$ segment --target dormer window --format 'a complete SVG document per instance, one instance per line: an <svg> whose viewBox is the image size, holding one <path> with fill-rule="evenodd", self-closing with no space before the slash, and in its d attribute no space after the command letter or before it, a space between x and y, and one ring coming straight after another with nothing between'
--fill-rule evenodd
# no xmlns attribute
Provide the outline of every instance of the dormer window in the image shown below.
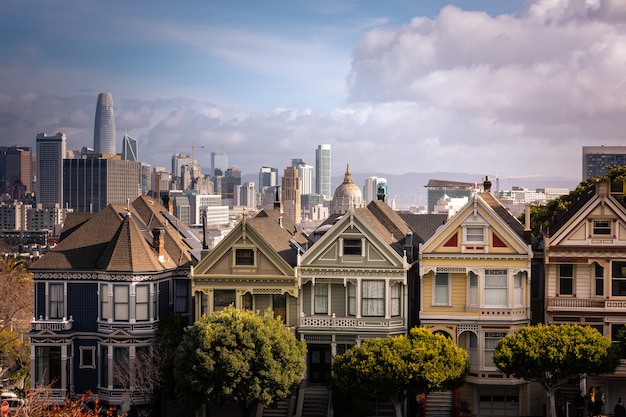
<svg viewBox="0 0 626 417"><path fill-rule="evenodd" d="M612 234L612 221L607 219L597 219L593 220L593 235L599 235L608 236Z"/></svg>
<svg viewBox="0 0 626 417"><path fill-rule="evenodd" d="M235 250L235 265L240 266L254 266L254 250L250 248L240 248Z"/></svg>
<svg viewBox="0 0 626 417"><path fill-rule="evenodd" d="M362 243L361 239L349 239L343 238L343 255L355 255L360 256L362 253Z"/></svg>
<svg viewBox="0 0 626 417"><path fill-rule="evenodd" d="M476 243L480 244L484 243L485 239L485 231L484 227L478 226L480 227L473 226L469 226L471 227L466 227L465 232L466 232L465 241L467 243Z"/></svg>

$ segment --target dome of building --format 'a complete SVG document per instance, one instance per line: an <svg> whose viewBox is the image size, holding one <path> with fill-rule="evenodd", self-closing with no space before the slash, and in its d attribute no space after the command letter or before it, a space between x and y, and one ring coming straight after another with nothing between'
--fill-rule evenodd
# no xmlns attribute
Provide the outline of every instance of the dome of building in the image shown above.
<svg viewBox="0 0 626 417"><path fill-rule="evenodd" d="M332 201L331 200L330 214L345 214L352 208L359 208L365 206L360 187L353 182L351 173L348 163L346 170L343 183L336 188Z"/></svg>

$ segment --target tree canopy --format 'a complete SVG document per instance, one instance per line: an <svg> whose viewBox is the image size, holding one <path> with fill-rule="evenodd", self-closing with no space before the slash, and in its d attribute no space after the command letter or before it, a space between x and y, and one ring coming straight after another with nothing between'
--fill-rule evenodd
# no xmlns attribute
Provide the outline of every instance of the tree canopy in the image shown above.
<svg viewBox="0 0 626 417"><path fill-rule="evenodd" d="M401 404L409 395L414 396L431 392L449 389L462 385L469 371L469 358L467 352L454 344L452 340L423 328L412 328L408 337L402 336L366 340L362 345L353 347L341 355L335 356L334 367L335 383L338 389L347 393L362 393L387 397L393 403L396 417L401 416Z"/></svg>
<svg viewBox="0 0 626 417"><path fill-rule="evenodd" d="M174 373L177 397L188 404L212 403L218 405L237 403L243 417L251 416L259 404L269 406L292 395L302 379L305 367L306 344L298 340L269 309L263 316L253 312L239 310L230 307L203 318L187 328L174 356Z"/></svg>
<svg viewBox="0 0 626 417"><path fill-rule="evenodd" d="M602 177L595 177L586 179L579 183L577 187L568 194L564 195L540 205L531 205L530 210L531 230L535 236L540 236L542 230L546 229L551 222L559 215L567 209L571 203L575 201L593 184L602 181L617 182L622 182L626 181L626 166L614 166L612 167L606 167L606 175ZM525 216L523 212L518 219L524 224Z"/></svg>
<svg viewBox="0 0 626 417"><path fill-rule="evenodd" d="M540 325L525 327L501 339L494 350L493 359L498 368L507 375L541 383L549 397L552 417L556 417L555 400L555 391L562 385L580 379L584 375L593 375L613 373L619 364L619 348L594 328L575 324L551 325Z"/></svg>

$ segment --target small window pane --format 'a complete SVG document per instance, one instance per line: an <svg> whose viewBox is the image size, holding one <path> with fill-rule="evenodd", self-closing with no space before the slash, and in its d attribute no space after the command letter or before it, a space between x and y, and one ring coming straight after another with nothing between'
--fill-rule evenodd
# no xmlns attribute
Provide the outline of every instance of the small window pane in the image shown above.
<svg viewBox="0 0 626 417"><path fill-rule="evenodd" d="M360 239L344 239L343 242L343 254L346 255L361 255L361 251L362 243Z"/></svg>
<svg viewBox="0 0 626 417"><path fill-rule="evenodd" d="M254 250L252 249L236 249L236 265L243 266L253 266L254 264Z"/></svg>

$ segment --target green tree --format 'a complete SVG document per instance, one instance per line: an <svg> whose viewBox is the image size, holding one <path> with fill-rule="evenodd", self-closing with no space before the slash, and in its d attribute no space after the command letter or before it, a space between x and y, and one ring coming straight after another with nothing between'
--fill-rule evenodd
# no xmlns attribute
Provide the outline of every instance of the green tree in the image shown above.
<svg viewBox="0 0 626 417"><path fill-rule="evenodd" d="M334 367L335 383L338 389L344 393L373 395L386 397L393 403L395 416L400 417L402 413L402 404L407 397L448 389L462 385L469 371L469 358L467 352L454 344L452 340L423 328L412 328L408 337L402 336L366 340L362 345L353 347L341 355L335 356Z"/></svg>
<svg viewBox="0 0 626 417"><path fill-rule="evenodd" d="M570 382L579 380L586 375L593 375L613 373L619 364L619 346L615 345L594 328L575 324L559 325L540 325L525 327L501 339L494 350L493 361L500 370L507 375L539 383L544 387L549 398L549 404L552 417L556 417L555 393L558 388Z"/></svg>
<svg viewBox="0 0 626 417"><path fill-rule="evenodd" d="M586 179L579 183L577 187L570 193L549 201L546 204L530 206L530 214L531 228L532 232L535 236L540 237L542 233L555 218L566 210L572 202L576 201L592 184L602 181L607 181L611 183L620 183L624 184L626 180L626 166L613 166L611 167L606 167L606 172L605 176ZM519 216L519 220L524 224L525 218L525 212Z"/></svg>
<svg viewBox="0 0 626 417"><path fill-rule="evenodd" d="M242 417L252 416L259 404L269 406L290 396L301 382L305 368L304 357L306 353L306 346L304 342L296 340L295 336L268 309L262 317L257 313L228 308L203 318L187 328L174 357L174 374L177 396L187 404L213 403L217 405L238 404Z"/></svg>

